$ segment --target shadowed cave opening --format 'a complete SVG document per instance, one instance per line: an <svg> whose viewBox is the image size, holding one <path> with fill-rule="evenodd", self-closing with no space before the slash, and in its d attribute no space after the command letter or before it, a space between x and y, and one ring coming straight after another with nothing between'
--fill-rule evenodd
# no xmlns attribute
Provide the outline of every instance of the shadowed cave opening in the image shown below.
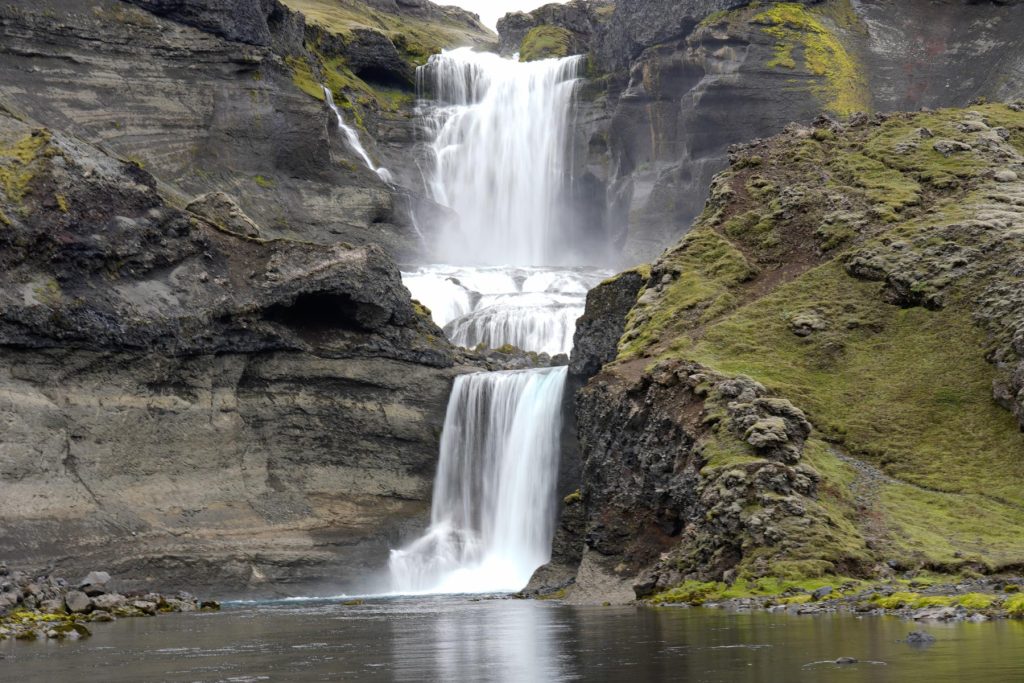
<svg viewBox="0 0 1024 683"><path fill-rule="evenodd" d="M293 302L277 304L267 309L264 315L265 319L283 325L300 333L342 331L366 331L376 329L387 322L388 315L385 310L375 305L356 302L348 294L329 292L309 292L298 295Z"/></svg>

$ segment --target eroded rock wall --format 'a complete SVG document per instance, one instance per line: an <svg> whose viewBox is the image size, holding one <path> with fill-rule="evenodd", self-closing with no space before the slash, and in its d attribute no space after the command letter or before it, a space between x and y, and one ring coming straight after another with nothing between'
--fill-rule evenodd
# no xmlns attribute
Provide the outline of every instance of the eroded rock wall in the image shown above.
<svg viewBox="0 0 1024 683"><path fill-rule="evenodd" d="M225 593L296 592L309 587L372 587L373 572L386 566L387 551L424 525L445 407L453 376L459 371L444 335L411 301L395 265L380 248L261 238L259 225L224 197L182 210L166 202L154 177L132 162L116 159L77 139L5 113L0 116L0 420L5 426L0 446L0 555L27 568L52 566L74 575L101 564L114 570L127 586L205 586Z"/></svg>
<svg viewBox="0 0 1024 683"><path fill-rule="evenodd" d="M54 129L65 131L145 167L182 201L216 190L228 193L263 229L266 237L288 237L321 243L379 244L395 257L412 258L420 247L408 213L408 199L390 189L348 148L325 106L295 85L292 67L305 63L303 18L273 0L213 3L100 0L45 0L41 2L10 2L0 8L0 102Z"/></svg>
<svg viewBox="0 0 1024 683"><path fill-rule="evenodd" d="M687 230L703 208L712 177L726 166L728 146L779 133L791 121L808 122L822 112L844 115L857 111L915 110L922 107L963 106L979 97L1005 102L1024 93L1020 36L1024 29L1024 4L956 1L904 3L845 0L797 3L679 2L648 0L615 4L614 13L599 15L600 3L590 4L589 49L592 82L580 90L581 112L576 131L576 174L595 222L606 226L613 260L623 267L650 260ZM525 29L546 23L579 29L576 13L543 10L524 17L511 14L503 25L503 43L509 51Z"/></svg>

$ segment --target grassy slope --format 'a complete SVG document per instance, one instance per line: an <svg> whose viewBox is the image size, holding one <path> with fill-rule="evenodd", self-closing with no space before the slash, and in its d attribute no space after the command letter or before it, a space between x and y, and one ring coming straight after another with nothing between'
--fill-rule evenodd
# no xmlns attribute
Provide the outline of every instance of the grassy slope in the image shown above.
<svg viewBox="0 0 1024 683"><path fill-rule="evenodd" d="M342 37L349 37L353 28L364 27L375 29L388 36L405 60L414 66L424 64L430 56L447 48L488 45L497 38L481 26L475 27L444 15L440 10L433 17L418 17L376 10L357 0L282 0L291 9L302 12L310 23L317 24ZM319 62L322 78L305 59L293 58L288 60L296 84L310 96L322 100L324 96L320 83L322 79L332 92L338 105L353 111L357 125L361 125L361 112L355 105L393 112L412 102L412 93L408 90L369 84L352 72L342 58L325 58L314 45L306 45Z"/></svg>
<svg viewBox="0 0 1024 683"><path fill-rule="evenodd" d="M332 32L343 36L348 35L352 28L367 27L376 29L387 35L412 63L423 64L431 54L439 53L442 49L463 46L480 46L496 41L496 35L439 14L434 18L420 18L376 10L357 0L283 0L284 4L294 10L302 12L310 22L322 25Z"/></svg>
<svg viewBox="0 0 1024 683"><path fill-rule="evenodd" d="M805 410L817 432L804 457L824 475L822 503L854 525L813 551L825 558L863 536L879 560L894 558L905 565L955 569L966 565L991 570L1024 563L1024 438L1015 419L992 400L992 383L1000 371L985 361L1001 322L982 319L992 277L1008 279L1022 248L1019 235L1024 209L988 222L982 219L1007 186L993 183L991 172L1020 162L1024 147L1024 113L999 104L973 108L894 117L879 125L797 132L748 149L715 183L710 204L693 231L654 266L651 287L669 273L674 280L634 308L620 350L621 365L672 357L695 360L724 373L749 375ZM754 454L739 442L716 444L708 467L723 467ZM870 483L834 454L847 453L885 473ZM933 148L939 139L961 140L974 149L945 156ZM984 130L965 130L967 120L987 122ZM886 286L886 275L904 287Z"/></svg>

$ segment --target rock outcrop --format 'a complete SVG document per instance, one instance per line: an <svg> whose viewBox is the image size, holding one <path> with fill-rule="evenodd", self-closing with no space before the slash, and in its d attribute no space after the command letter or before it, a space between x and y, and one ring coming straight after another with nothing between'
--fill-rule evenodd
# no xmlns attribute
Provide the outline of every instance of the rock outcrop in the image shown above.
<svg viewBox="0 0 1024 683"><path fill-rule="evenodd" d="M793 124L780 136L732 148L730 169L715 178L706 209L689 234L655 261L630 313L599 323L595 296L580 328L579 348L604 347L608 330L624 325L616 356L577 395L585 530L576 538L582 557L569 598L580 602L645 597L689 581L889 576L893 571L998 572L1021 566L1024 550L1014 530L1024 523L1024 503L1014 482L1024 475L1017 277L1022 271L1020 172L1024 163L1024 106L1013 102L914 114L855 116L843 123L821 116L811 128Z"/></svg>
<svg viewBox="0 0 1024 683"><path fill-rule="evenodd" d="M576 141L576 206L590 208L590 222L607 226L614 259L623 267L649 260L683 234L702 209L712 177L726 166L728 146L780 132L790 121L809 121L822 112L837 114L966 105L980 96L1001 102L1024 94L1024 58L1017 38L1024 29L1024 5L950 0L931 4L856 2L848 0L777 3L648 0L616 4L612 12L603 3L571 4L560 10L548 7L525 16L511 15L500 25L503 47L510 51L525 38L524 31L554 26L588 42L592 81L581 89Z"/></svg>
<svg viewBox="0 0 1024 683"><path fill-rule="evenodd" d="M385 564L388 551L426 512L454 358L442 332L413 307L394 263L378 248L260 239L219 220L209 206L233 212L231 199L221 196L191 205L203 215L175 208L163 200L154 177L137 165L108 156L78 140L4 113L0 118L0 263L0 414L6 426L0 460L1 555L25 566L54 566L75 574L102 563L121 577L123 587L212 586L224 591L261 590L265 581L284 591L288 583L354 584Z"/></svg>

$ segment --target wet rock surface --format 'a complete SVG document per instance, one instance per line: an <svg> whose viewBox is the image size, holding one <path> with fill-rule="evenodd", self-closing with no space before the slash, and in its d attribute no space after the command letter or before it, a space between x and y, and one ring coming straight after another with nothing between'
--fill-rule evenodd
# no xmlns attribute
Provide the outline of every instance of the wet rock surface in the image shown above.
<svg viewBox="0 0 1024 683"><path fill-rule="evenodd" d="M93 627L86 624L111 622L119 618L150 616L174 612L219 611L220 603L211 600L201 601L189 593L180 591L171 596L157 593L136 591L123 595L114 590L107 572L91 572L76 585L89 587L91 596L74 588L75 584L65 579L51 575L34 576L28 572L9 569L6 564L0 564L0 597L0 640L11 639L30 641L50 639L75 640L91 636Z"/></svg>

